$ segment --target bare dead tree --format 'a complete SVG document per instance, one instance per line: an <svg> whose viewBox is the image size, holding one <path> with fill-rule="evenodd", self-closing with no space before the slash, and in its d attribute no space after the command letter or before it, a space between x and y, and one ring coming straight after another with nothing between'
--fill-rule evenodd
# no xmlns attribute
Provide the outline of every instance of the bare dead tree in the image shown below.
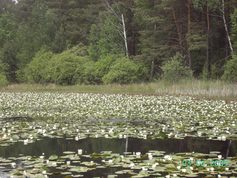
<svg viewBox="0 0 237 178"><path fill-rule="evenodd" d="M231 56L232 56L234 52L230 36L227 23L226 21L225 12L225 2L226 1L222 0L222 8L220 10L222 14L222 17L224 25L227 38L231 54Z"/></svg>
<svg viewBox="0 0 237 178"><path fill-rule="evenodd" d="M120 23L118 25L112 24L111 25L115 26L121 37L124 42L125 50L125 54L128 58L129 57L128 48L127 36L126 27L125 21L124 14L119 11L118 12L118 13L115 10L110 4L108 1L109 0L105 0L105 3L109 12L115 17L117 18L117 19ZM120 13L121 13L121 15L117 14Z"/></svg>

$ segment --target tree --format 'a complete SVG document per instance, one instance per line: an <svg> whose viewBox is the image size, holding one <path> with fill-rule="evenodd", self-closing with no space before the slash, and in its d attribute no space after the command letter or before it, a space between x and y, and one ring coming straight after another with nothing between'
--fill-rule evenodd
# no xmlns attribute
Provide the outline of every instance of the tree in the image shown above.
<svg viewBox="0 0 237 178"><path fill-rule="evenodd" d="M224 0L220 1L222 2L222 10L221 8L223 22L224 24L226 35L228 42L230 50L231 56L233 55L234 51L233 52L232 42L231 41L229 32L227 23L226 19L225 10L225 1Z"/></svg>
<svg viewBox="0 0 237 178"><path fill-rule="evenodd" d="M232 29L231 27L232 35L232 39L234 43L233 42L234 49L237 49L237 9L235 9L233 14L231 15L231 19L232 25L231 23L232 27L231 25Z"/></svg>
<svg viewBox="0 0 237 178"><path fill-rule="evenodd" d="M150 1L142 0L136 0L135 3L135 11L136 21L138 25L139 31L139 45L140 53L138 54L140 59L144 61L145 65L149 66L150 72L150 79L152 79L155 73L161 73L160 66L164 60L168 59L174 52L176 50L180 47L179 43L176 37L177 33L174 34L175 23L167 23L168 20L173 22L173 18L169 4L167 2L154 0Z"/></svg>

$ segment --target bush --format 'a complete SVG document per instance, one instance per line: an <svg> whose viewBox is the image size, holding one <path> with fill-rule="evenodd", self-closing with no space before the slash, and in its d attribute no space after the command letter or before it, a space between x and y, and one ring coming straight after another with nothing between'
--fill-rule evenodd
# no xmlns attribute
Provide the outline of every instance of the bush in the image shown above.
<svg viewBox="0 0 237 178"><path fill-rule="evenodd" d="M88 62L84 63L82 71L81 83L86 84L95 84L97 83L96 79L95 70L95 62L90 60L91 61L86 61Z"/></svg>
<svg viewBox="0 0 237 178"><path fill-rule="evenodd" d="M179 54L176 54L175 56L171 58L171 60L167 62L162 66L163 74L163 79L167 81L172 82L178 81L182 79L185 79L192 78L192 72L189 68L182 64L183 57Z"/></svg>
<svg viewBox="0 0 237 178"><path fill-rule="evenodd" d="M94 70L95 79L96 83L101 83L103 82L102 79L110 70L117 58L121 58L119 56L113 55L110 55L106 56L101 59L100 59L95 63Z"/></svg>
<svg viewBox="0 0 237 178"><path fill-rule="evenodd" d="M39 51L32 60L23 71L24 75L24 80L28 82L43 83L53 83L65 85L70 85L74 84L79 81L84 80L83 77L84 64L90 60L86 57L81 57L85 55L85 53L81 53L83 48L79 47L75 47L71 49L70 49L59 54L54 54L51 52L43 50ZM21 75L22 71L19 71L19 75Z"/></svg>
<svg viewBox="0 0 237 178"><path fill-rule="evenodd" d="M83 77L83 66L86 61L88 61L90 60L86 57L77 56L76 54L70 52L70 51L66 51L62 53L57 55L54 55L49 64L48 69L48 76L49 76L48 80L53 83L65 85L65 84L70 85L74 84L78 81Z"/></svg>
<svg viewBox="0 0 237 178"><path fill-rule="evenodd" d="M20 71L18 73L18 78L22 78L20 79L27 82L41 83L44 83L48 81L48 65L50 61L54 54L52 52L44 50L42 50L38 52L33 59L26 67L23 71L24 72ZM23 72L23 77L21 77L22 75Z"/></svg>
<svg viewBox="0 0 237 178"><path fill-rule="evenodd" d="M126 84L130 83L137 82L141 79L144 73L142 66L126 58L120 58L118 59L117 59L113 66L112 66L110 70L102 79L105 84L113 83Z"/></svg>
<svg viewBox="0 0 237 178"><path fill-rule="evenodd" d="M8 83L7 79L5 75L0 73L0 86L6 86Z"/></svg>
<svg viewBox="0 0 237 178"><path fill-rule="evenodd" d="M222 77L222 79L232 82L237 82L237 56L235 55L228 61L227 62L224 68L224 73Z"/></svg>

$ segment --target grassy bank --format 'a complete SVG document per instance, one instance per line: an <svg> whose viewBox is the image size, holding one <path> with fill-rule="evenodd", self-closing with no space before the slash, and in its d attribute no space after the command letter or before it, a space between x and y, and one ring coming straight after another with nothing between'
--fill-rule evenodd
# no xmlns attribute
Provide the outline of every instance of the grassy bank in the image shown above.
<svg viewBox="0 0 237 178"><path fill-rule="evenodd" d="M232 84L221 81L210 81L194 80L189 81L184 81L173 84L162 81L153 82L153 83L132 84L128 85L120 85L116 84L110 85L84 85L64 86L60 86L52 84L47 85L31 84L14 84L3 87L0 88L0 91L15 92L24 92L28 91L33 92L70 92L91 93L95 93L118 94L132 94L155 95L186 95L196 97L202 97L214 99L237 100L237 84Z"/></svg>

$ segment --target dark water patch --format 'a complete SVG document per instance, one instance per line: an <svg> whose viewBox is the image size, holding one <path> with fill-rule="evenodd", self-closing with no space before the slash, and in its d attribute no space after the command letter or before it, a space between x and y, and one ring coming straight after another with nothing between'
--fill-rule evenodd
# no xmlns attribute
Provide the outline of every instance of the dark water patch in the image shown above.
<svg viewBox="0 0 237 178"><path fill-rule="evenodd" d="M16 157L20 155L39 156L43 153L47 156L54 155L62 155L64 151L72 151L77 152L78 149L82 149L84 154L98 153L102 151L111 151L115 153L123 154L125 152L138 152L145 153L151 150L155 150L164 151L168 154L172 153L191 152L208 153L211 151L219 151L225 157L227 152L230 157L236 156L237 152L237 141L232 141L229 146L229 141L206 140L205 138L197 138L187 137L184 139L140 139L134 138L122 139L92 138L88 138L82 139L78 141L73 140L69 140L65 138L48 138L46 137L25 146L22 142L20 142L4 147L0 147L0 157L8 158L9 157Z"/></svg>

